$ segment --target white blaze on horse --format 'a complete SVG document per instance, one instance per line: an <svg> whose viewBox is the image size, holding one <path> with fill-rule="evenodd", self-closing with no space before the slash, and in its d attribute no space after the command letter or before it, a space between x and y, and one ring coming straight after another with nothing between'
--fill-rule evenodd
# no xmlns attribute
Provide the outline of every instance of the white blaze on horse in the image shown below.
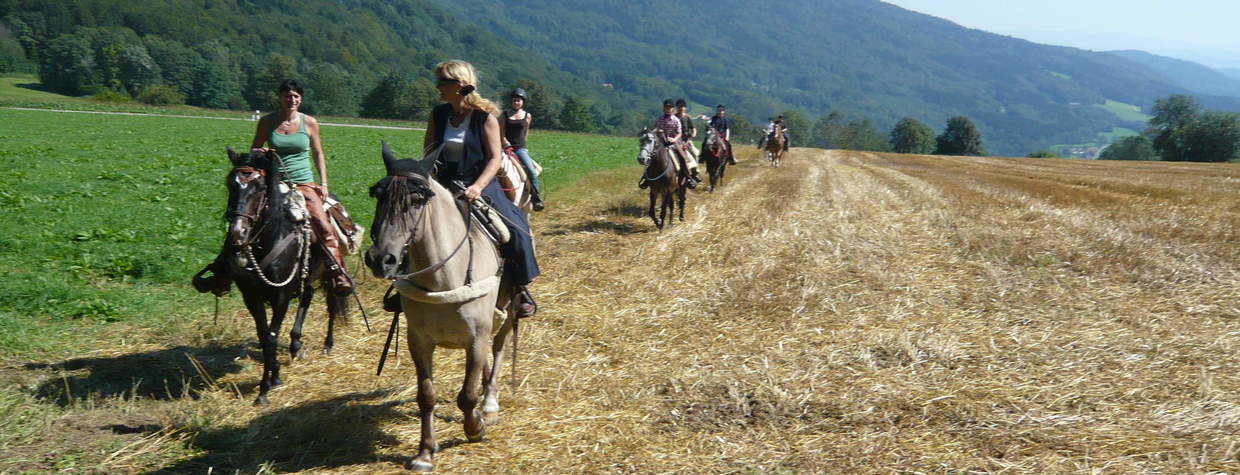
<svg viewBox="0 0 1240 475"><path fill-rule="evenodd" d="M407 340L416 367L421 425L421 440L418 453L409 463L409 467L421 471L432 470L437 446L433 426L436 396L433 381L433 354L437 347L464 349L466 354L466 375L456 403L464 415L464 431L468 440L475 442L483 438L486 426L498 421L499 369L503 359L503 350L516 321L509 285L501 285L500 277L502 269L499 251L476 220L472 218L466 204L430 176L439 150L419 160L395 158L384 142L383 155L387 175L370 189L371 195L378 201L372 229L373 246L366 252L365 261L375 276L393 280L400 297L401 308L408 317ZM479 395L483 389L485 393L479 407Z"/></svg>

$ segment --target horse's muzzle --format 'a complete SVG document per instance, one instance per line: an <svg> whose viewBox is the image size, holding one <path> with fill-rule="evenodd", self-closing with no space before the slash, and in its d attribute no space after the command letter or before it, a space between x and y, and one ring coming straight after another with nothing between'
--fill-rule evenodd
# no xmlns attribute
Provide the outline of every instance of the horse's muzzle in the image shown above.
<svg viewBox="0 0 1240 475"><path fill-rule="evenodd" d="M365 263L375 277L387 279L391 279L398 275L400 269L401 259L396 255L379 251L374 248L372 248L365 253L364 258Z"/></svg>

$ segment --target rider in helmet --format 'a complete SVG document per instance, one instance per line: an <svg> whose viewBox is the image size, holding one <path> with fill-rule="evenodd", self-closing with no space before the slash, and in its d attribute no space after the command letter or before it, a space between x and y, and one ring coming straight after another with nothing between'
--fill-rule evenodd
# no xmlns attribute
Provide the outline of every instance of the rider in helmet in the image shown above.
<svg viewBox="0 0 1240 475"><path fill-rule="evenodd" d="M696 137L696 127L693 122L691 117L687 114L687 103L685 99L678 99L675 104L676 108L676 117L681 122L682 132L678 143L684 153L690 175L695 181L702 182L698 168L698 162L699 152L691 141Z"/></svg>
<svg viewBox="0 0 1240 475"><path fill-rule="evenodd" d="M724 104L718 104L716 108L716 114L709 121L709 126L715 129L723 140L729 159L729 164L735 164L736 162L730 143L730 120L726 116L726 108Z"/></svg>
<svg viewBox="0 0 1240 475"><path fill-rule="evenodd" d="M670 98L663 102L663 115L656 119L654 126L656 132L664 142L664 146L668 148L676 159L681 170L685 171L687 176L686 185L691 189L696 188L698 179L689 171L687 153L679 144L682 134L682 124L675 114L675 104Z"/></svg>
<svg viewBox="0 0 1240 475"><path fill-rule="evenodd" d="M526 147L526 140L532 120L532 115L523 108L529 99L525 90L519 87L512 91L510 95L511 110L503 111L503 123L500 129L502 147L512 148L514 153L518 156L530 180L531 198L531 205L535 211L542 211L545 206L542 196L541 183L534 170L534 164Z"/></svg>

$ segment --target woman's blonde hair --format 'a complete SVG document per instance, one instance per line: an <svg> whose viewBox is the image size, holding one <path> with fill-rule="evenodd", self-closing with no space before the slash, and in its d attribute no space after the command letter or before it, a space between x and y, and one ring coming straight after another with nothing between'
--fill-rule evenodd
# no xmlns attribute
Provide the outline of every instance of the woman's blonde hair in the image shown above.
<svg viewBox="0 0 1240 475"><path fill-rule="evenodd" d="M499 108L492 102L482 96L477 90L477 74L470 63L460 60L451 60L438 63L434 71L438 78L456 80L461 87L473 86L474 90L466 96L463 102L468 107L484 111L493 115L499 115Z"/></svg>

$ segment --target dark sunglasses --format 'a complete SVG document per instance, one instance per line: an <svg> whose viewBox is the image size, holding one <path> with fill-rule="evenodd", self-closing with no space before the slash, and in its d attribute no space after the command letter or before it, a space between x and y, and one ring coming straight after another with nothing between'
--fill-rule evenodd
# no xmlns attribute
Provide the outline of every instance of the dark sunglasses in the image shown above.
<svg viewBox="0 0 1240 475"><path fill-rule="evenodd" d="M439 86L443 86L453 84L459 84L459 80L451 79L439 78L437 81L436 85Z"/></svg>

